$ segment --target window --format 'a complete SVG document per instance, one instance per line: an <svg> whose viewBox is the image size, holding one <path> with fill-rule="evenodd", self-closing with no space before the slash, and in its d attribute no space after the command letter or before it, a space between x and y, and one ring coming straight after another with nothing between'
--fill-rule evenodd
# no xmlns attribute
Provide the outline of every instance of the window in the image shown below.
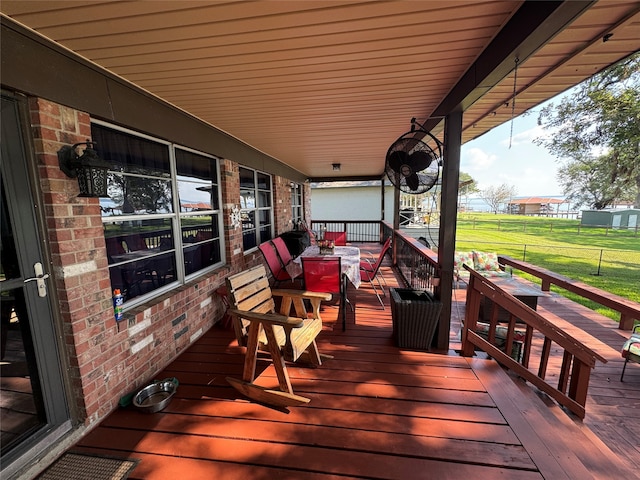
<svg viewBox="0 0 640 480"><path fill-rule="evenodd" d="M166 290L177 283L181 283L198 274L223 264L222 214L220 209L219 170L217 159L208 155L99 122L92 125L92 136L100 156L111 163L108 190L109 197L100 200L112 288L121 290L127 306L134 305Z"/></svg>
<svg viewBox="0 0 640 480"><path fill-rule="evenodd" d="M239 171L240 179L240 201L244 252L256 247L261 243L273 237L272 183L270 175L246 168L240 167Z"/></svg>
<svg viewBox="0 0 640 480"><path fill-rule="evenodd" d="M304 220L303 193L303 187L301 184L293 183L291 185L291 193L292 215L292 221L294 225L297 225Z"/></svg>

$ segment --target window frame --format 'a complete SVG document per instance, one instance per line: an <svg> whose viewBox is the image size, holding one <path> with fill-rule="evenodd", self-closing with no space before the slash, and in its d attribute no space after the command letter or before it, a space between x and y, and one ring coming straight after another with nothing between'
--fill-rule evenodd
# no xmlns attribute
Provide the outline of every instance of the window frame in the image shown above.
<svg viewBox="0 0 640 480"><path fill-rule="evenodd" d="M148 135L134 130L97 119L91 119L91 125L95 125L123 133L138 138L157 143L167 148L169 160L169 178L163 178L169 182L171 190L171 212L109 216L101 215L103 227L109 224L121 224L125 222L132 222L150 220L170 220L173 243L172 251L176 269L175 280L126 301L123 306L123 312L164 294L178 285L183 285L196 278L211 272L225 265L226 261L225 251L226 241L224 234L224 218L222 204L222 187L220 171L220 158L214 155L179 144ZM176 154L176 149L191 153L211 159L215 161L215 180L209 184L217 188L217 209L213 208L195 213L189 212L181 212L181 204ZM219 261L187 275L185 271L184 258L184 243L182 237L182 225L181 220L185 218L206 215L217 216L217 221L219 244ZM133 174L124 172L127 176L154 179L162 178L152 175ZM123 172L109 169L109 173L122 175ZM122 262L109 262L109 269ZM149 257L153 258L168 253L163 252Z"/></svg>
<svg viewBox="0 0 640 480"><path fill-rule="evenodd" d="M243 208L242 195L242 190L249 190L249 188L242 186L240 181L240 214L250 212L254 212L254 226L251 230L255 230L256 240L256 245L247 249L244 248L244 237L245 229L242 230L243 240L243 250L244 254L256 251L261 243L274 238L275 233L274 216L274 177L272 174L256 169L242 165L240 164L238 174L240 180L242 177L240 170L245 170L253 173L253 181L254 185L253 190L256 205L252 208ZM262 238L261 231L261 226L259 215L260 211L268 211L269 217L270 234L268 238ZM270 181L270 186L269 190L259 189L258 174L267 176ZM260 192L269 192L269 207L259 207L259 196Z"/></svg>
<svg viewBox="0 0 640 480"><path fill-rule="evenodd" d="M292 217L291 220L294 225L299 224L305 220L304 209L304 185L300 183L291 182L291 213ZM299 215L295 212L299 210ZM299 203L297 202L299 199Z"/></svg>

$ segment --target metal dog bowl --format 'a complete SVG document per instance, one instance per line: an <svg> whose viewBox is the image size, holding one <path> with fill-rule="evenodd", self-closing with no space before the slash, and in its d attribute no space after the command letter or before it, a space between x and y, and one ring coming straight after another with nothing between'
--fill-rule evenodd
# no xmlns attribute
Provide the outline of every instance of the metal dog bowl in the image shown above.
<svg viewBox="0 0 640 480"><path fill-rule="evenodd" d="M133 405L141 411L145 413L154 413L160 411L166 407L170 402L178 387L172 381L162 381L146 386L135 395L133 401Z"/></svg>

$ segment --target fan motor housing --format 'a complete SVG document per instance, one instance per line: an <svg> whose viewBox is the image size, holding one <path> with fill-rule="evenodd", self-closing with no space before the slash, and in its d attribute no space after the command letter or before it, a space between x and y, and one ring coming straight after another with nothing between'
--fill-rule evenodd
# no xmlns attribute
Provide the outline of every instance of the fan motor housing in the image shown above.
<svg viewBox="0 0 640 480"><path fill-rule="evenodd" d="M411 130L397 139L389 148L386 156L385 169L387 176L392 184L403 192L411 194L419 194L427 192L437 184L439 178L440 162L442 155L441 143L431 134L423 130ZM436 144L437 151L432 148L424 139L428 137Z"/></svg>

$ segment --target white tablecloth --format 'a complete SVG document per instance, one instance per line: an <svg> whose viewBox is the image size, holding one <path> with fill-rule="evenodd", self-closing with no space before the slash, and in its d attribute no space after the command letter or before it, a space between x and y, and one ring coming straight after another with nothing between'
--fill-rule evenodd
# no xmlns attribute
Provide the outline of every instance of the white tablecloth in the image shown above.
<svg viewBox="0 0 640 480"><path fill-rule="evenodd" d="M301 257L310 256L339 256L341 259L341 264L342 272L357 289L360 285L361 281L360 272L360 251L358 247L344 246L336 246L332 255L320 255L318 246L308 246L302 253L286 266L286 270L293 279L303 274Z"/></svg>

